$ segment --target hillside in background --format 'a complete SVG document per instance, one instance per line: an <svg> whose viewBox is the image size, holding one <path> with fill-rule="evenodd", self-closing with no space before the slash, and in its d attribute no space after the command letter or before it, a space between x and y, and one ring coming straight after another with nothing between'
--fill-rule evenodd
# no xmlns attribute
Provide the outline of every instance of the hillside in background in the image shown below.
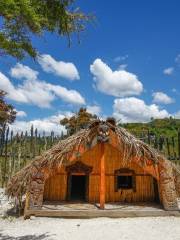
<svg viewBox="0 0 180 240"><path fill-rule="evenodd" d="M171 118L159 119L152 119L150 122L146 123L133 123L119 124L119 126L121 126L125 128L141 140L149 144L163 154L170 160L174 161L174 162L179 164L180 160L180 119L174 119L170 117Z"/></svg>
<svg viewBox="0 0 180 240"><path fill-rule="evenodd" d="M167 118L163 119L151 119L153 120L147 123L132 123L120 124L120 125L136 135L142 134L142 132L147 132L149 131L151 135L160 135L168 137L176 137L177 135L178 130L180 130L180 119Z"/></svg>

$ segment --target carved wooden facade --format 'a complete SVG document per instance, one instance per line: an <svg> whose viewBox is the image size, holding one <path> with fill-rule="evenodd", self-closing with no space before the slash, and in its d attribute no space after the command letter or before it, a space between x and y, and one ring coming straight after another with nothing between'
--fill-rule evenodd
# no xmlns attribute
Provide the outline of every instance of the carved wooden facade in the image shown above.
<svg viewBox="0 0 180 240"><path fill-rule="evenodd" d="M85 201L92 203L100 203L100 207L103 208L106 202L125 202L129 203L142 202L149 202L160 201L166 210L178 210L177 199L180 194L180 188L179 186L180 178L178 174L173 172L173 168L170 162L162 158L158 159L157 163L151 159L153 155L149 154L149 158L144 159L143 154L139 158L135 154L125 160L124 158L125 152L124 148L120 145L120 140L113 128L109 129L103 122L98 128L92 139L87 141L85 145L74 146L71 154L67 155L62 164L58 164L48 168L45 166L32 166L33 171L29 182L27 194L28 198L27 199L29 209L37 208L41 209L44 201L72 201L72 196L71 187L74 181L80 181L75 176L85 176L84 180L85 196ZM123 176L125 176L132 181L128 187L118 186L118 181L124 180ZM87 143L89 144L87 148Z"/></svg>

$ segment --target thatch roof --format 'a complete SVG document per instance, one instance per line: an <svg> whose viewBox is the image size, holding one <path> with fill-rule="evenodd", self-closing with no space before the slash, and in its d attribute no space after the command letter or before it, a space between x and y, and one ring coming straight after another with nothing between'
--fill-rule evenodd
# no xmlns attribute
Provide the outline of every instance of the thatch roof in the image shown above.
<svg viewBox="0 0 180 240"><path fill-rule="evenodd" d="M63 164L68 164L70 159L74 153L77 153L77 157L81 149L79 148L90 149L91 145L97 137L98 129L102 121L97 120L90 125L87 129L83 129L71 136L66 139L61 141L49 150L45 152L40 156L36 157L31 163L17 173L9 182L6 191L9 196L21 198L23 194L25 194L28 189L29 184L31 179L35 168L38 171L44 168L48 168L49 170L53 170L54 168L59 167ZM109 122L104 122L110 129L110 131L114 132L117 137L118 141L117 146L124 154L123 161L130 161L132 158L132 156L138 159L143 158L142 165L147 163L145 162L151 160L154 164L158 163L159 159L163 159L166 161L158 152L149 146L145 143L139 140L123 128L116 126Z"/></svg>

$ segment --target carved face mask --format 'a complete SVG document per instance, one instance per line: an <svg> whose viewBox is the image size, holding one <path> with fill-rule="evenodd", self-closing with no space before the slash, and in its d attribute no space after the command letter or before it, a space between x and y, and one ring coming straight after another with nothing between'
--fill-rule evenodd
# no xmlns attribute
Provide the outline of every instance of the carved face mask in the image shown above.
<svg viewBox="0 0 180 240"><path fill-rule="evenodd" d="M98 134L97 138L98 142L103 142L104 143L109 141L109 127L104 123L105 124L100 124L98 130Z"/></svg>

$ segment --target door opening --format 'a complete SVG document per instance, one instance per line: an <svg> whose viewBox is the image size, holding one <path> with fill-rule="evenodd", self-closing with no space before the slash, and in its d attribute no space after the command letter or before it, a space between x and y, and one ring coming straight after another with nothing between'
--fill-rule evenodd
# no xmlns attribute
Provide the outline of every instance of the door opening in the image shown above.
<svg viewBox="0 0 180 240"><path fill-rule="evenodd" d="M154 178L153 178L154 192L155 196L154 200L156 203L160 203L159 193L158 184L157 180Z"/></svg>
<svg viewBox="0 0 180 240"><path fill-rule="evenodd" d="M72 175L71 178L71 182L70 187L71 185L70 194L70 200L76 200L85 201L86 199L86 192L87 180L87 176L85 175Z"/></svg>

